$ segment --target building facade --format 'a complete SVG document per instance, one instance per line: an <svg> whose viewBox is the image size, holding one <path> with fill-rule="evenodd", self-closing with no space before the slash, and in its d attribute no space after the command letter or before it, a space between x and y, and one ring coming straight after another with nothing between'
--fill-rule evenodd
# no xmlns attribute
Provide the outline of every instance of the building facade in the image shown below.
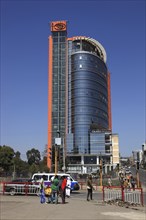
<svg viewBox="0 0 146 220"><path fill-rule="evenodd" d="M120 153L119 150L119 138L118 134L112 134L112 164L115 165L119 164L120 157L119 159L120 156L119 153Z"/></svg>
<svg viewBox="0 0 146 220"><path fill-rule="evenodd" d="M145 168L146 166L146 142L142 144L142 163Z"/></svg>
<svg viewBox="0 0 146 220"><path fill-rule="evenodd" d="M69 158L80 165L80 169L84 170L83 164L87 164L91 162L97 167L98 161L100 156L107 156L111 157L112 149L112 145L111 141L107 144L106 140L110 138L112 130L111 107L110 80L110 74L106 65L106 52L102 45L97 41L89 37L81 36L76 36L69 39L67 35L67 21L56 21L50 23L51 34L49 37L48 84L48 149L47 164L50 169L51 167L51 151L52 147L55 143L55 138L59 135L63 141L64 145L64 151L69 160L69 164L72 164Z"/></svg>

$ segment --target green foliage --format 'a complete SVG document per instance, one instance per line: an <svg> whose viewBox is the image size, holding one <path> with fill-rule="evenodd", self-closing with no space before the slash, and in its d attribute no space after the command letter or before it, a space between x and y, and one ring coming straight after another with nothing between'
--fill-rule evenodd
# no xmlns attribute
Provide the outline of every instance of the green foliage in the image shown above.
<svg viewBox="0 0 146 220"><path fill-rule="evenodd" d="M17 174L17 176L25 177L29 176L28 175L29 164L25 161L23 161L20 157L20 152L16 152L15 155L15 157L13 159L13 164L14 164L12 168L11 169L12 173L13 172L15 171Z"/></svg>
<svg viewBox="0 0 146 220"><path fill-rule="evenodd" d="M0 146L0 175L4 177L9 175L10 176L17 178L18 177L31 177L34 172L48 172L50 171L48 167L47 166L47 159L45 156L41 161L40 151L34 148L33 148L26 153L28 161L25 161L21 159L21 155L19 151L15 152L14 152L13 148L9 147L4 145L5 146Z"/></svg>
<svg viewBox="0 0 146 220"><path fill-rule="evenodd" d="M47 166L47 158L45 157L44 156L43 160L40 161L39 167L39 171L42 172L49 172L49 168Z"/></svg>
<svg viewBox="0 0 146 220"><path fill-rule="evenodd" d="M40 153L39 150L38 150L34 148L32 148L32 149L27 151L26 156L27 154L28 163L29 165L38 164L39 164L39 163L41 159Z"/></svg>
<svg viewBox="0 0 146 220"><path fill-rule="evenodd" d="M7 146L3 145L5 146L0 146L0 165L1 169L5 171L7 175L8 173L9 172L11 167L13 164L13 158L15 154L13 149L11 147Z"/></svg>
<svg viewBox="0 0 146 220"><path fill-rule="evenodd" d="M30 176L32 176L32 174L38 172L39 170L38 166L37 165L33 163L29 168Z"/></svg>

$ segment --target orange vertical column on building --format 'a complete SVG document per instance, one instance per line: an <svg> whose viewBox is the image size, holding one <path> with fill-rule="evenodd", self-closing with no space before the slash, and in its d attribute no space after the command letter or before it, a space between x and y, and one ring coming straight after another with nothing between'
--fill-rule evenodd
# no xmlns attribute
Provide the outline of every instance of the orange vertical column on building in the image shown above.
<svg viewBox="0 0 146 220"><path fill-rule="evenodd" d="M52 36L49 36L49 49L48 53L49 51L48 66L48 138L47 155L47 166L50 170L51 168L51 160L52 162L51 158L52 154L51 155L52 149L52 59L53 49Z"/></svg>
<svg viewBox="0 0 146 220"><path fill-rule="evenodd" d="M113 131L112 130L112 122L111 107L111 88L110 90L111 86L110 79L110 74L109 71L107 76L108 76L107 84L108 88L108 116L109 126L109 130Z"/></svg>

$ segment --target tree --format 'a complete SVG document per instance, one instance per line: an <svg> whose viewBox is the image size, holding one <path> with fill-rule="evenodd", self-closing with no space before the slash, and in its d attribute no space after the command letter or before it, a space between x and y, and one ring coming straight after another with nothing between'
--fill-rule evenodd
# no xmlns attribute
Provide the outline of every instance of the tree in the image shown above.
<svg viewBox="0 0 146 220"><path fill-rule="evenodd" d="M13 171L13 176L14 178L22 176L20 177L26 177L28 176L28 172L29 166L27 162L23 161L20 157L20 155L21 155L19 151L18 150L15 154L14 158L13 159L13 167L11 167L12 173Z"/></svg>
<svg viewBox="0 0 146 220"><path fill-rule="evenodd" d="M30 176L32 176L32 174L38 172L39 171L39 167L34 163L30 165L29 170Z"/></svg>
<svg viewBox="0 0 146 220"><path fill-rule="evenodd" d="M45 156L44 155L43 160L40 161L39 167L39 171L42 172L49 172L50 170L47 166L47 157Z"/></svg>
<svg viewBox="0 0 146 220"><path fill-rule="evenodd" d="M41 161L41 156L39 150L38 150L34 148L32 148L32 149L27 151L26 156L27 154L28 164L30 165L35 164L39 165L40 159Z"/></svg>
<svg viewBox="0 0 146 220"><path fill-rule="evenodd" d="M13 164L13 158L15 154L13 149L11 147L7 146L3 145L5 146L0 146L0 166L4 171L4 173L5 171L7 175L8 173L11 169L11 167Z"/></svg>
<svg viewBox="0 0 146 220"><path fill-rule="evenodd" d="M16 152L15 153L15 158L20 159L20 157L21 153L18 151Z"/></svg>

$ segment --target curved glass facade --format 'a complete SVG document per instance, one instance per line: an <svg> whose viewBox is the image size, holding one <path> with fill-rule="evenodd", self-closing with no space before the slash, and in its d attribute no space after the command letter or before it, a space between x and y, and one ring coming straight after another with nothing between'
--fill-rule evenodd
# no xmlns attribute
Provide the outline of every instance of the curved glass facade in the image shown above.
<svg viewBox="0 0 146 220"><path fill-rule="evenodd" d="M84 45L81 52L81 47L77 48L78 45L77 42L73 44L71 58L71 64L70 85L70 94L69 98L70 108L70 113L71 121L70 119L69 129L74 137L73 139L74 153L84 153L82 154L90 153L90 127L92 123L96 124L97 128L104 129L108 129L108 102L107 79L107 68L104 62L99 55L99 52L95 53L93 46L88 43L86 47L84 41ZM86 50L84 48L88 48L89 52Z"/></svg>

